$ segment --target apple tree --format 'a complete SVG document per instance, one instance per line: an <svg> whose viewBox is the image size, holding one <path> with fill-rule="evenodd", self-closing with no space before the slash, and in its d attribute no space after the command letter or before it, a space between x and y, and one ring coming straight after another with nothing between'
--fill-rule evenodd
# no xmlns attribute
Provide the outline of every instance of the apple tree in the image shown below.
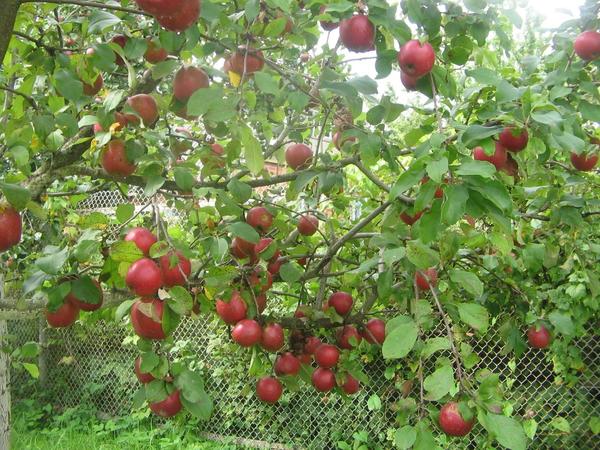
<svg viewBox="0 0 600 450"><path fill-rule="evenodd" d="M299 389L315 389L326 395L353 395L369 382L360 356L366 353L384 358L403 383L406 409L398 413L398 448L453 448L452 439L432 433L438 427L448 436L466 436L475 427L486 429L489 440L511 449L523 449L535 433L535 423L503 398L506 383L495 373L471 370L477 357L468 341L496 325L502 329L504 352L519 357L528 345L548 354L561 377L571 384L584 369L571 344L598 318L599 200L598 156L600 109L600 5L587 0L579 16L550 33L538 30L534 17L525 22L509 1L401 1L187 0L55 1L5 0L0 15L0 101L4 102L0 118L0 253L4 282L0 307L7 310L42 310L50 327L66 327L90 313L130 322L141 355L131 364L142 386L134 401L164 418L186 412L207 420L214 409L201 373L169 351L177 344L171 336L183 316L213 315L243 352L253 354L249 374L259 399L272 404ZM100 191L118 191L124 200L111 212L79 213L77 203ZM426 332L441 321L446 335L427 339ZM137 207L127 199L141 189L148 203ZM177 210L178 223L164 212ZM375 75L356 74L356 67Z"/></svg>

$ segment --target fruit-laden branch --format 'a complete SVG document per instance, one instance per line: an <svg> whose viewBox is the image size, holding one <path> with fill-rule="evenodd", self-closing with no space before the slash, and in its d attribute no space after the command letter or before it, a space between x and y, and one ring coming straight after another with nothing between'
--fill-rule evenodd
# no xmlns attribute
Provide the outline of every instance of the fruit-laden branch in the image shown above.
<svg viewBox="0 0 600 450"><path fill-rule="evenodd" d="M20 4L20 0L4 0L0 8L0 66L2 64L11 39L16 17Z"/></svg>
<svg viewBox="0 0 600 450"><path fill-rule="evenodd" d="M141 15L150 16L150 14L137 9L130 8L114 5L101 3L93 1L81 0L21 0L21 3L44 3L65 4L76 5L118 11Z"/></svg>

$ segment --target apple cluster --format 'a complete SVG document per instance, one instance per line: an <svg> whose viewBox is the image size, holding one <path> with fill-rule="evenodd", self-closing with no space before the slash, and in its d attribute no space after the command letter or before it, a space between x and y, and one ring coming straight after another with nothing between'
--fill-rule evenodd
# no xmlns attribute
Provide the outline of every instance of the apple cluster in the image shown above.
<svg viewBox="0 0 600 450"><path fill-rule="evenodd" d="M194 24L198 19L200 15L201 5L201 0L135 0L138 5L143 11L153 15L160 25L169 31L182 32Z"/></svg>

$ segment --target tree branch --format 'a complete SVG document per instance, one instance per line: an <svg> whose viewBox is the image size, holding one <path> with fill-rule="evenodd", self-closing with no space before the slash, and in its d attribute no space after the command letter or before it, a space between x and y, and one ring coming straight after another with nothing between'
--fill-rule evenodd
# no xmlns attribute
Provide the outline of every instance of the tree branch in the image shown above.
<svg viewBox="0 0 600 450"><path fill-rule="evenodd" d="M1 8L0 9L0 65L3 65L5 55L11 39L16 17L20 4L20 0L4 0Z"/></svg>
<svg viewBox="0 0 600 450"><path fill-rule="evenodd" d="M27 100L34 109L37 109L37 105L34 99L28 95L7 86L1 85L0 86L0 90L3 90L22 97Z"/></svg>
<svg viewBox="0 0 600 450"><path fill-rule="evenodd" d="M21 3L51 3L55 4L76 5L89 7L103 9L118 11L147 16L151 18L151 15L147 13L137 9L130 8L107 4L97 2L93 1L81 0L21 0Z"/></svg>

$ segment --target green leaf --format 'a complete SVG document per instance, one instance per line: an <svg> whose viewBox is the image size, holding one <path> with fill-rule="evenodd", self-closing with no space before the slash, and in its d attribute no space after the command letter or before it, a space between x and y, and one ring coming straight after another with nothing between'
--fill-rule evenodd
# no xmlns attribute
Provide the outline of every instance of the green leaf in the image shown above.
<svg viewBox="0 0 600 450"><path fill-rule="evenodd" d="M194 177L189 169L182 167L175 167L173 171L174 175L175 182L179 188L186 192L191 192L194 185L195 181Z"/></svg>
<svg viewBox="0 0 600 450"><path fill-rule="evenodd" d="M235 199L241 203L245 203L252 195L252 187L247 184L240 181L234 177L229 182L227 185L227 188L231 193Z"/></svg>
<svg viewBox="0 0 600 450"><path fill-rule="evenodd" d="M40 351L40 346L35 342L28 342L23 345L22 345L20 349L20 353L23 358L33 358L39 355Z"/></svg>
<svg viewBox="0 0 600 450"><path fill-rule="evenodd" d="M484 139L497 134L504 128L500 126L487 127L480 125L470 125L464 132L461 137L462 142L465 146L469 147Z"/></svg>
<svg viewBox="0 0 600 450"><path fill-rule="evenodd" d="M175 378L175 384L181 391L184 398L193 403L195 403L201 400L205 390L204 380L202 376L196 372L186 369Z"/></svg>
<svg viewBox="0 0 600 450"><path fill-rule="evenodd" d="M421 168L416 168L417 165L413 165L407 170L402 173L392 187L390 191L390 198L395 199L409 189L419 183L423 176L424 172Z"/></svg>
<svg viewBox="0 0 600 450"><path fill-rule="evenodd" d="M254 74L254 79L257 86L261 91L267 94L271 94L276 95L279 93L278 81L269 74L263 71L259 71Z"/></svg>
<svg viewBox="0 0 600 450"><path fill-rule="evenodd" d="M156 379L145 385L146 400L150 403L160 402L164 400L168 397L168 393L166 389L166 385L164 381Z"/></svg>
<svg viewBox="0 0 600 450"><path fill-rule="evenodd" d="M520 91L511 84L505 80L501 80L497 87L496 95L496 99L498 103L509 102L513 101L521 97Z"/></svg>
<svg viewBox="0 0 600 450"><path fill-rule="evenodd" d="M89 25L88 32L91 34L101 33L106 29L112 27L121 22L120 18L106 11L99 9L92 9L89 18Z"/></svg>
<svg viewBox="0 0 600 450"><path fill-rule="evenodd" d="M428 426L426 421L419 421L416 426L417 434L413 449L414 450L430 450L438 448L434 437Z"/></svg>
<svg viewBox="0 0 600 450"><path fill-rule="evenodd" d="M428 175L434 182L439 183L443 182L444 177L448 172L448 161L446 157L444 157L439 160L434 160L427 164L426 170Z"/></svg>
<svg viewBox="0 0 600 450"><path fill-rule="evenodd" d="M119 305L115 311L115 320L118 322L122 320L129 312L135 300L128 300L123 302Z"/></svg>
<svg viewBox="0 0 600 450"><path fill-rule="evenodd" d="M548 315L548 318L556 330L560 333L568 336L572 336L575 332L575 327L571 318L567 313L556 311L554 311Z"/></svg>
<svg viewBox="0 0 600 450"><path fill-rule="evenodd" d="M256 244L260 241L260 236L256 230L251 226L245 222L236 222L231 224L227 227L234 237L239 237L249 242Z"/></svg>
<svg viewBox="0 0 600 450"><path fill-rule="evenodd" d="M39 378L39 369L37 365L35 364L23 362L22 365L27 372L35 379Z"/></svg>
<svg viewBox="0 0 600 450"><path fill-rule="evenodd" d="M259 142L254 135L253 131L245 125L241 127L241 141L244 148L244 156L249 170L255 175L259 173L264 167L264 158L262 148Z"/></svg>
<svg viewBox="0 0 600 450"><path fill-rule="evenodd" d="M459 168L454 173L461 176L477 175L486 178L491 178L495 175L497 171L494 165L486 161L470 160L466 160L461 163Z"/></svg>
<svg viewBox="0 0 600 450"><path fill-rule="evenodd" d="M200 418L202 420L208 420L211 416L214 409L214 404L212 399L204 390L197 402L190 402L186 398L182 396L181 400L182 404L186 410L196 417Z"/></svg>
<svg viewBox="0 0 600 450"><path fill-rule="evenodd" d="M424 358L428 358L436 352L444 350L448 350L451 348L449 339L446 337L434 337L426 340L424 345L421 351L421 356Z"/></svg>
<svg viewBox="0 0 600 450"><path fill-rule="evenodd" d="M407 425L397 430L395 434L394 441L396 448L403 449L408 449L412 447L415 442L417 434L413 426Z"/></svg>
<svg viewBox="0 0 600 450"><path fill-rule="evenodd" d="M369 398L367 402L367 407L369 411L375 411L381 409L382 404L381 401L380 397L376 394L372 394Z"/></svg>
<svg viewBox="0 0 600 450"><path fill-rule="evenodd" d="M293 262L289 262L282 265L279 272L281 279L286 282L291 283L298 281L302 276L304 271L297 263Z"/></svg>
<svg viewBox="0 0 600 450"><path fill-rule="evenodd" d="M584 120L596 122L600 122L600 106L592 104L584 100L580 100L579 105L579 110Z"/></svg>
<svg viewBox="0 0 600 450"><path fill-rule="evenodd" d="M411 319L405 316L400 316L403 318L403 322L389 330L389 322L387 329L387 335L382 347L382 354L385 359L396 359L405 357L411 351L415 344L418 333L418 328L415 322Z"/></svg>
<svg viewBox="0 0 600 450"><path fill-rule="evenodd" d="M160 357L156 353L152 352L145 352L141 355L140 370L143 373L148 373L152 371L159 365L160 361Z"/></svg>
<svg viewBox="0 0 600 450"><path fill-rule="evenodd" d="M193 299L189 291L185 287L179 286L173 286L169 291L170 298L169 305L177 314L183 315L188 313L192 310L193 304Z"/></svg>
<svg viewBox="0 0 600 450"><path fill-rule="evenodd" d="M442 208L441 216L443 221L448 225L454 224L464 216L466 209L466 205L469 197L469 193L467 188L461 184L454 184L446 187L444 191L445 196Z"/></svg>
<svg viewBox="0 0 600 450"><path fill-rule="evenodd" d="M460 285L468 292L472 294L477 297L481 296L483 293L483 284L479 278L474 273L458 269L452 269L450 272L450 280Z"/></svg>
<svg viewBox="0 0 600 450"><path fill-rule="evenodd" d="M493 434L498 443L511 450L525 450L527 446L527 439L522 426L515 419L500 415L488 413L485 421L489 432Z"/></svg>
<svg viewBox="0 0 600 450"><path fill-rule="evenodd" d="M378 92L377 85L376 81L367 76L361 76L350 79L347 83L354 87L357 91L361 93L366 95L375 94Z"/></svg>
<svg viewBox="0 0 600 450"><path fill-rule="evenodd" d="M415 265L419 269L426 269L434 266L439 263L439 254L418 240L408 241L406 248L406 254L409 261Z"/></svg>
<svg viewBox="0 0 600 450"><path fill-rule="evenodd" d="M18 210L24 209L27 206L31 199L31 195L29 190L16 184L12 184L8 183L0 182L0 188L5 196L7 200L12 206Z"/></svg>
<svg viewBox="0 0 600 450"><path fill-rule="evenodd" d="M116 241L112 246L110 252L111 257L114 261L119 262L132 263L143 257L143 252L138 248L134 242L130 241Z"/></svg>
<svg viewBox="0 0 600 450"><path fill-rule="evenodd" d="M473 77L476 81L482 84L492 86L496 86L502 79L499 74L495 71L490 69L484 68L477 68L475 69L466 71L467 76Z"/></svg>
<svg viewBox="0 0 600 450"><path fill-rule="evenodd" d="M569 423L566 418L562 417L555 417L550 423L551 426L556 429L564 433L569 433L571 432L571 428Z"/></svg>
<svg viewBox="0 0 600 450"><path fill-rule="evenodd" d="M101 292L93 281L89 276L83 276L71 282L71 291L77 298L86 303L95 305L101 302Z"/></svg>
<svg viewBox="0 0 600 450"><path fill-rule="evenodd" d="M135 208L133 204L120 204L116 209L116 216L117 220L121 223L124 223L132 217L135 211Z"/></svg>
<svg viewBox="0 0 600 450"><path fill-rule="evenodd" d="M58 69L54 75L54 82L59 93L68 100L75 101L82 97L83 93L83 83L70 71L63 69Z"/></svg>
<svg viewBox="0 0 600 450"><path fill-rule="evenodd" d="M489 323L489 315L487 309L479 304L471 303L460 303L458 309L461 320L476 330L480 331L483 333L488 329Z"/></svg>
<svg viewBox="0 0 600 450"><path fill-rule="evenodd" d="M453 370L450 365L446 364L437 369L436 371L426 377L423 382L423 386L428 393L426 397L429 400L436 401L440 399L450 392L455 389L455 384Z"/></svg>
<svg viewBox="0 0 600 450"><path fill-rule="evenodd" d="M593 434L597 435L600 434L600 417L596 416L592 416L594 417L591 417L588 423L589 427Z"/></svg>
<svg viewBox="0 0 600 450"><path fill-rule="evenodd" d="M47 247L45 250L46 256L41 257L34 263L38 268L44 272L51 275L57 275L65 263L68 257L68 248L62 249L62 250L56 247Z"/></svg>
<svg viewBox="0 0 600 450"><path fill-rule="evenodd" d="M537 122L543 124L551 126L556 126L560 124L563 120L561 116L558 112L554 111L536 111L531 114L531 118Z"/></svg>

